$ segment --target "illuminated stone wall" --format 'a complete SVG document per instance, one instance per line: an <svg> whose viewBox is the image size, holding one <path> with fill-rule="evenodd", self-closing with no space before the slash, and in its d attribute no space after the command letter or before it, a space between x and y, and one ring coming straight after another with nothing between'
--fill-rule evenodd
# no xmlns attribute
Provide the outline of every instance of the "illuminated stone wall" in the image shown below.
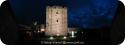
<svg viewBox="0 0 125 45"><path fill-rule="evenodd" d="M67 7L57 6L47 6L46 9L46 35L49 36L62 36L67 35Z"/></svg>

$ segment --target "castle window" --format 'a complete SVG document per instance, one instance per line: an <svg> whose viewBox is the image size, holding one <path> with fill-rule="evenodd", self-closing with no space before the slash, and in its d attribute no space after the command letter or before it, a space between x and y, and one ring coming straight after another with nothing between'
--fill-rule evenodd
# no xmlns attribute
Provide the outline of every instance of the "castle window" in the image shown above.
<svg viewBox="0 0 125 45"><path fill-rule="evenodd" d="M55 13L58 14L58 12Z"/></svg>
<svg viewBox="0 0 125 45"><path fill-rule="evenodd" d="M55 21L58 22L58 20Z"/></svg>

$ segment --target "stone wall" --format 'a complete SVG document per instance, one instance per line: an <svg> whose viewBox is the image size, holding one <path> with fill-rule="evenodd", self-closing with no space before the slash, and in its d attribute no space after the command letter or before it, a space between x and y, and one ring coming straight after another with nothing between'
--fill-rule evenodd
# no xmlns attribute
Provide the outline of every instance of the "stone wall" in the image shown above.
<svg viewBox="0 0 125 45"><path fill-rule="evenodd" d="M53 36L62 36L67 35L67 26L68 28L67 21L67 7L59 6L47 6L46 9L46 35Z"/></svg>

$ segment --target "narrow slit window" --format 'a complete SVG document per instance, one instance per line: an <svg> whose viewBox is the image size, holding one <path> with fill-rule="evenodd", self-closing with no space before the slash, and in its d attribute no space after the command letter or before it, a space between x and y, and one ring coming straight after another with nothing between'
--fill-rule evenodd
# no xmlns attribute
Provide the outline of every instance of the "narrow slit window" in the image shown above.
<svg viewBox="0 0 125 45"><path fill-rule="evenodd" d="M55 21L58 22L58 20Z"/></svg>

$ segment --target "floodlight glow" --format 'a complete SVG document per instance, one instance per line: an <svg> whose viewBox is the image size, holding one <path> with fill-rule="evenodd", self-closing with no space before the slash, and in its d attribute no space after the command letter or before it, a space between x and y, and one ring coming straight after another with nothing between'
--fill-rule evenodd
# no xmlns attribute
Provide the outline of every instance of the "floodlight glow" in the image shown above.
<svg viewBox="0 0 125 45"><path fill-rule="evenodd" d="M59 36L59 34L55 34L58 36Z"/></svg>
<svg viewBox="0 0 125 45"><path fill-rule="evenodd" d="M66 35L65 37L64 35L63 39L67 39Z"/></svg>
<svg viewBox="0 0 125 45"><path fill-rule="evenodd" d="M82 34L84 33L83 31Z"/></svg>
<svg viewBox="0 0 125 45"><path fill-rule="evenodd" d="M48 38L51 40L52 40L55 38L53 37Z"/></svg>
<svg viewBox="0 0 125 45"><path fill-rule="evenodd" d="M39 32L41 31L36 31Z"/></svg>

